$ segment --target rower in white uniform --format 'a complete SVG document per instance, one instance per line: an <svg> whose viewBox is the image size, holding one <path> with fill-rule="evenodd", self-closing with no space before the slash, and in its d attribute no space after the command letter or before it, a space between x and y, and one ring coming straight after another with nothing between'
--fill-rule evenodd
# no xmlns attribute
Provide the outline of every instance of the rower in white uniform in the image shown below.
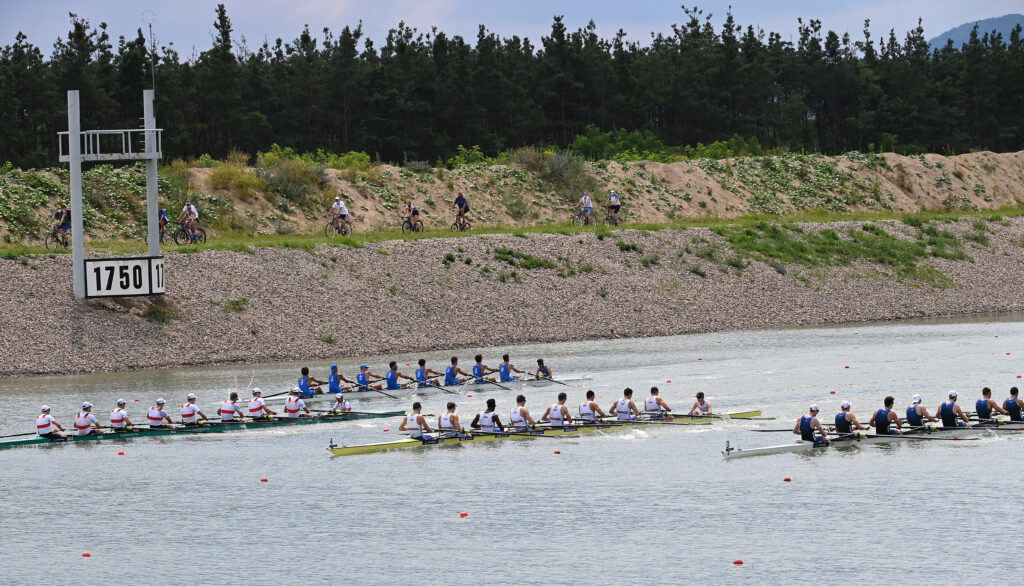
<svg viewBox="0 0 1024 586"><path fill-rule="evenodd" d="M183 424L188 425L195 425L198 423L200 416L203 421L208 421L208 417L200 410L196 404L197 398L195 394L189 393L187 396L187 402L181 406L180 412Z"/></svg>
<svg viewBox="0 0 1024 586"><path fill-rule="evenodd" d="M116 404L116 408L110 412L110 426L113 431L126 431L135 424L128 418L125 408L127 402L123 399L119 399Z"/></svg>
<svg viewBox="0 0 1024 586"><path fill-rule="evenodd" d="M438 431L442 432L455 433L465 432L459 421L459 416L455 413L456 409L456 402L447 402L447 412L439 416L438 427Z"/></svg>
<svg viewBox="0 0 1024 586"><path fill-rule="evenodd" d="M249 417L255 420L265 419L278 413L268 408L262 396L262 391L258 388L254 388L252 391L253 396L248 403L248 407Z"/></svg>
<svg viewBox="0 0 1024 586"><path fill-rule="evenodd" d="M87 401L82 404L82 411L75 417L75 426L77 431L77 435L83 436L101 433L98 421L94 414L91 413L92 404Z"/></svg>
<svg viewBox="0 0 1024 586"><path fill-rule="evenodd" d="M640 413L635 403L632 399L633 391L630 387L623 390L623 397L615 402L609 410L615 413L617 420L622 421L635 420L640 414Z"/></svg>
<svg viewBox="0 0 1024 586"><path fill-rule="evenodd" d="M596 401L596 396L593 390L588 390L586 394L586 400L580 404L579 409L580 420L584 423L596 423L598 418L605 418L609 416L601 409Z"/></svg>
<svg viewBox="0 0 1024 586"><path fill-rule="evenodd" d="M238 400L238 396L237 392L231 392L228 400L223 401L218 411L221 417L222 422L240 422L244 419L244 414L237 402Z"/></svg>
<svg viewBox="0 0 1024 586"><path fill-rule="evenodd" d="M147 415L150 429L156 429L165 428L174 423L164 409L165 401L163 398L158 398L155 406L149 409Z"/></svg>
<svg viewBox="0 0 1024 586"><path fill-rule="evenodd" d="M696 395L696 399L688 415L712 415L713 411L710 402L705 401L705 396L703 392L698 392Z"/></svg>
<svg viewBox="0 0 1024 586"><path fill-rule="evenodd" d="M430 427L425 418L421 413L421 404L415 401L412 406L412 411L404 417L399 427L399 431L410 431L410 437L414 439L429 439L428 433L434 432Z"/></svg>
<svg viewBox="0 0 1024 586"><path fill-rule="evenodd" d="M517 406L512 408L510 412L510 427L518 430L527 429L536 424L529 411L525 406L526 398L523 394L517 395Z"/></svg>
<svg viewBox="0 0 1024 586"><path fill-rule="evenodd" d="M504 427L500 421L499 416L495 413L496 403L495 399L491 398L486 401L486 407L485 411L481 412L476 415L471 423L471 428L486 432L504 431Z"/></svg>
<svg viewBox="0 0 1024 586"><path fill-rule="evenodd" d="M292 390L292 394L286 400L284 406L284 417L289 418L300 418L300 411L304 411L308 415L310 414L310 410L302 399L301 396L302 390L297 387Z"/></svg>
<svg viewBox="0 0 1024 586"><path fill-rule="evenodd" d="M352 411L352 407L351 404L343 395L339 394L336 399L335 403L331 408L331 412L336 414L340 413L344 413Z"/></svg>
<svg viewBox="0 0 1024 586"><path fill-rule="evenodd" d="M565 404L567 399L567 394L561 391L558 396L558 402L548 407L541 418L541 422L549 422L551 427L559 427L572 424L573 420L568 408Z"/></svg>
<svg viewBox="0 0 1024 586"><path fill-rule="evenodd" d="M50 439L62 439L65 437L56 430L64 431L64 428L54 419L50 413L50 407L45 405L41 407L41 414L36 421L38 435Z"/></svg>
<svg viewBox="0 0 1024 586"><path fill-rule="evenodd" d="M651 395L645 401L645 413L652 418L661 418L666 417L671 411L671 407L659 396L659 389L655 386L651 386Z"/></svg>

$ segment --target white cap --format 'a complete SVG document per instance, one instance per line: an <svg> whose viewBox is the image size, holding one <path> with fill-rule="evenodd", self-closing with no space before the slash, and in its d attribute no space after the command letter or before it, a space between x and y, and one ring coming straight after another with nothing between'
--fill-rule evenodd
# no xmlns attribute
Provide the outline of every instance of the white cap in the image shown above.
<svg viewBox="0 0 1024 586"><path fill-rule="evenodd" d="M949 398L956 398L958 395L957 391L954 390L949 392Z"/></svg>
<svg viewBox="0 0 1024 586"><path fill-rule="evenodd" d="M82 403L82 409L87 409L92 407L92 404L89 402L87 401Z"/></svg>
<svg viewBox="0 0 1024 586"><path fill-rule="evenodd" d="M809 407L809 411L820 411L820 410L817 404L813 404Z"/></svg>
<svg viewBox="0 0 1024 586"><path fill-rule="evenodd" d="M252 391L253 396L254 395L263 393L262 392L259 388L254 388Z"/></svg>
<svg viewBox="0 0 1024 586"><path fill-rule="evenodd" d="M124 405L126 404L126 400L122 399L120 399L117 401L117 405Z"/></svg>
<svg viewBox="0 0 1024 586"><path fill-rule="evenodd" d="M916 404L922 402L922 396L918 394L914 394L912 397L912 403Z"/></svg>
<svg viewBox="0 0 1024 586"><path fill-rule="evenodd" d="M166 403L164 399L162 398L158 398L156 402L156 404L161 405L159 404L164 404Z"/></svg>
<svg viewBox="0 0 1024 586"><path fill-rule="evenodd" d="M41 407L41 412L45 412L50 411L50 407L45 405Z"/></svg>
<svg viewBox="0 0 1024 586"><path fill-rule="evenodd" d="M840 405L841 409L847 409L851 407L851 403L848 401L842 401Z"/></svg>
<svg viewBox="0 0 1024 586"><path fill-rule="evenodd" d="M296 387L294 388L293 388L291 392L294 393L299 393L301 392L300 388Z"/></svg>
<svg viewBox="0 0 1024 586"><path fill-rule="evenodd" d="M188 401L189 400L192 400L197 398L195 394L191 393L190 392L187 396Z"/></svg>

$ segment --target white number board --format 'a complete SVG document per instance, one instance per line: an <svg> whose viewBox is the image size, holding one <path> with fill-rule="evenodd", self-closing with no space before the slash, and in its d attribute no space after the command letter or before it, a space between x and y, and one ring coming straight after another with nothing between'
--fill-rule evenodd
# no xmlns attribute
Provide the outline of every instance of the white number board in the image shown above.
<svg viewBox="0 0 1024 586"><path fill-rule="evenodd" d="M85 260L86 298L118 296L134 296L164 294L166 290L164 264L164 257L135 257L131 258L101 259Z"/></svg>

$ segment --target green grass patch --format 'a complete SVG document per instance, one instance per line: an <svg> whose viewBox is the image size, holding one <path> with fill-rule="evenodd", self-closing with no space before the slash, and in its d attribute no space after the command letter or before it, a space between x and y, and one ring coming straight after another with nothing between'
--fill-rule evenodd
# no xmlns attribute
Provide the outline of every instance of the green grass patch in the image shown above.
<svg viewBox="0 0 1024 586"><path fill-rule="evenodd" d="M241 312L245 310L247 305L248 301L246 297L240 297L223 302L224 309L228 311Z"/></svg>
<svg viewBox="0 0 1024 586"><path fill-rule="evenodd" d="M618 240L616 244L619 250L623 252L636 252L641 254L643 253L643 249L635 243L627 243L622 240Z"/></svg>
<svg viewBox="0 0 1024 586"><path fill-rule="evenodd" d="M551 260L538 257L512 249L503 247L499 247L494 250L494 259L504 262L512 266L528 270L539 268L556 269L555 263Z"/></svg>

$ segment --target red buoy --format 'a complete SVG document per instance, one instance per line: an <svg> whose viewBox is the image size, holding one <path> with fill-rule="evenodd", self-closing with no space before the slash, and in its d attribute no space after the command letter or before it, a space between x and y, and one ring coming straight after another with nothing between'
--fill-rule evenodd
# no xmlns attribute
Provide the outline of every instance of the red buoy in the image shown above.
<svg viewBox="0 0 1024 586"><path fill-rule="evenodd" d="M835 390L831 390L830 393L832 395L836 394L836 391Z"/></svg>
<svg viewBox="0 0 1024 586"><path fill-rule="evenodd" d="M89 558L91 557L91 553L87 551L80 554L85 558Z"/></svg>
<svg viewBox="0 0 1024 586"><path fill-rule="evenodd" d="M849 365L845 365L845 367L843 368L849 369L850 367Z"/></svg>
<svg viewBox="0 0 1024 586"><path fill-rule="evenodd" d="M666 383L671 383L671 380L666 380Z"/></svg>
<svg viewBox="0 0 1024 586"><path fill-rule="evenodd" d="M700 357L698 357L697 360L700 361L703 359Z"/></svg>
<svg viewBox="0 0 1024 586"><path fill-rule="evenodd" d="M471 398L473 395L471 394L466 394L468 395L466 396Z"/></svg>
<svg viewBox="0 0 1024 586"><path fill-rule="evenodd" d="M383 430L384 432L388 432L389 430L388 428L384 428Z"/></svg>
<svg viewBox="0 0 1024 586"><path fill-rule="evenodd" d="M1009 352L1007 352L1006 355L1009 356L1012 354Z"/></svg>
<svg viewBox="0 0 1024 586"><path fill-rule="evenodd" d="M460 512L459 514L460 518L464 518L468 517L468 512Z"/></svg>
<svg viewBox="0 0 1024 586"><path fill-rule="evenodd" d="M116 454L120 456L126 455L124 451L120 451Z"/></svg>
<svg viewBox="0 0 1024 586"><path fill-rule="evenodd" d="M264 483L265 483L269 482L267 477L263 477L259 480Z"/></svg>
<svg viewBox="0 0 1024 586"><path fill-rule="evenodd" d="M229 379L234 379L234 375L229 375Z"/></svg>
<svg viewBox="0 0 1024 586"><path fill-rule="evenodd" d="M734 560L733 564L736 565L743 565L743 560L739 558L738 558Z"/></svg>
<svg viewBox="0 0 1024 586"><path fill-rule="evenodd" d="M134 402L138 402L141 400L137 398L136 399L135 397Z"/></svg>
<svg viewBox="0 0 1024 586"><path fill-rule="evenodd" d="M785 482L791 482L791 478L790 477L786 477L782 480Z"/></svg>
<svg viewBox="0 0 1024 586"><path fill-rule="evenodd" d="M554 454L561 454L560 450L556 450L555 449Z"/></svg>

